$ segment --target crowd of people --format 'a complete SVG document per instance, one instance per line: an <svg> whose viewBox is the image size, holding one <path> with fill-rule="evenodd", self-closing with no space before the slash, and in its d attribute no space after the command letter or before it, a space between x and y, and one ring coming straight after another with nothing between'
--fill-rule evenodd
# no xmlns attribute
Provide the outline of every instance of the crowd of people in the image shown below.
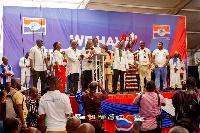
<svg viewBox="0 0 200 133"><path fill-rule="evenodd" d="M78 43L73 39L70 40L71 46L67 49L65 51L61 51L61 43L56 41L53 45L53 57L50 57L50 54L47 54L42 39L38 39L35 46L30 49L30 52L26 53L25 57L20 58L19 65L21 68L21 78L22 84L25 88L29 88L30 77L32 74L33 80L33 86L37 88L38 84L38 80L40 77L41 87L41 95L43 95L45 86L49 86L49 81L50 77L55 76L60 76L62 79L63 86L61 90L62 93L66 93L68 87L71 96L75 95L86 90L89 84L93 79L94 74L93 70L95 69L95 63L101 66L104 65L104 72L103 76L102 69L103 67L98 68L96 72L99 78L94 77L95 80L102 80L102 76L107 82L108 90L108 94L117 94L118 90L122 95L126 89L129 93L132 90L139 90L143 91L147 81L154 80L159 90L163 90L165 92L170 85L171 89L181 89L181 82L185 82L186 78L186 71L184 62L181 59L181 55L176 51L173 58L169 56L169 51L163 48L164 43L159 42L157 46L158 48L151 52L145 45L145 41L140 41L140 48L135 51L132 50L134 45L130 41L130 36L129 40L124 49L123 48L123 38L120 39L120 41L112 45L112 50L109 50L107 45L104 43L100 49L97 38L88 41L85 47L81 50L78 49ZM5 87L5 83L10 81L14 74L11 66L8 62L8 58L4 57L2 59L3 63L1 64L0 71L1 84L0 88L3 90ZM93 58L94 54L101 54L106 56L103 65L101 60L96 62ZM121 83L119 88L118 81ZM67 86L67 82L69 85Z"/></svg>
<svg viewBox="0 0 200 133"><path fill-rule="evenodd" d="M158 127L158 121L157 116L161 114L161 106L165 106L166 102L164 98L160 93L161 90L166 91L167 87L167 78L170 74L170 85L171 89L179 89L172 98L172 103L175 109L175 116L173 121L175 126L171 132L180 130L179 126L185 126L181 120L190 124L190 130L188 126L183 130L190 132L189 130L198 132L197 124L199 123L197 117L200 115L191 115L188 111L182 112L186 107L185 102L191 99L199 105L199 93L196 87L196 81L192 76L185 81L185 76L186 71L185 66L178 52L174 52L174 57L170 58L169 53L163 46L162 42L158 42L158 48L152 52L145 46L145 41L140 41L140 48L134 52L132 49L134 45L130 43L130 38L123 51L123 37L117 43L112 45L112 51L108 49L107 45L103 44L101 48L98 45L98 39L94 37L93 41L89 40L86 45L82 50L78 50L78 43L73 39L70 40L71 47L62 52L60 42L53 43L53 59L48 55L41 39L38 39L35 46L30 49L25 56L20 59L19 64L21 68L21 80L18 78L12 78L14 75L11 65L8 64L8 59L3 56L0 71L1 83L0 104L0 127L1 132L8 132L12 131L18 133L21 126L23 132L43 132L52 133L81 132L94 133L105 132L102 127L103 121L97 116L103 115L101 111L101 101L107 99L109 94L116 94L119 90L122 95L125 90L136 90L141 87L141 93L135 99L133 104L139 107L140 116L145 119L137 129L133 129L135 133L140 132L157 133L162 130ZM82 121L74 116L69 97L64 93L66 88L66 80L69 80L70 95L72 96L77 94L81 87L82 81L82 92L86 92L80 98L83 102L83 107L85 111L86 120ZM94 63L93 56L100 53L106 56L103 65L101 61L96 62L104 66L104 76L108 83L108 93L103 87L101 82L92 81ZM39 77L41 81L41 96L38 96L38 91L37 86ZM30 75L32 72L33 82L33 87L29 87ZM90 120L89 115L95 115L95 121ZM7 108L14 108L14 116ZM29 90L21 89L24 84ZM96 89L100 89L102 93L96 93ZM181 86L182 79L186 85ZM118 91L118 81L120 81L120 86ZM152 80L155 75L155 82ZM103 75L98 75L99 79ZM183 117L187 120L182 120ZM8 104L10 102L14 104ZM68 76L66 77L66 72ZM7 127L12 126L12 128Z"/></svg>
<svg viewBox="0 0 200 133"><path fill-rule="evenodd" d="M45 88L43 97L38 96L38 89L32 86L27 96L21 89L22 83L19 78L12 78L11 82L6 82L6 90L1 91L0 96L0 133L18 133L22 132L27 133L46 133L69 133L106 133L102 127L103 119L97 116L104 114L101 111L101 101L108 99L108 94L102 86L101 82L92 81L85 92L80 98L83 102L83 107L85 111L85 120L80 120L79 117L74 116L69 97L65 94L60 92L63 85L61 76L53 76L50 80L50 87ZM172 97L172 103L175 109L175 115L173 118L173 128L168 132L173 133L181 132L190 133L199 133L199 127L200 105L199 92L196 86L196 81L194 77L189 77L186 81L186 90L177 90ZM142 93L135 98L133 104L138 105L140 118L141 117L144 121L139 122L134 120L134 125L131 132L138 133L161 133L162 127L159 127L159 121L164 118L158 119L161 114L161 106L165 106L166 102L164 98L160 93L154 81L147 81L147 87L145 87ZM15 115L11 117L11 108L15 108ZM100 88L102 93L95 93L98 87ZM95 115L95 119L91 119L89 116ZM8 102L10 97L11 99L12 105Z"/></svg>
<svg viewBox="0 0 200 133"><path fill-rule="evenodd" d="M47 131L47 133L57 132L62 133L66 133L71 131L79 133L86 133L85 130L91 131L91 133L95 133L95 129L92 125L87 123L82 125L80 119L76 118L73 115L69 97L65 94L60 92L62 88L62 80L60 76L53 76L50 80L50 88L45 88L44 94L42 97L38 97L38 89L34 87L30 88L28 95L25 94L21 89L22 84L19 78L12 78L11 82L7 82L6 86L6 90L1 91L0 96L0 133L20 133L20 131L26 133L35 133L39 132L44 133ZM97 84L91 83L90 84L91 90L97 88ZM15 115L11 116L12 109L13 107L15 111ZM108 95L104 94L103 99L107 99ZM11 98L12 106L10 105L9 98ZM77 128L71 128L75 126ZM99 105L101 102L99 100ZM102 96L98 96L99 98Z"/></svg>

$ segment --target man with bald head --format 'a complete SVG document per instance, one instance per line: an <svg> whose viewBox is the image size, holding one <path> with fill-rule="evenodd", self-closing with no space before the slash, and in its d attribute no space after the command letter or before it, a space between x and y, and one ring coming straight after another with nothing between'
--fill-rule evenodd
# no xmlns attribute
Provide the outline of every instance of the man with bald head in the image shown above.
<svg viewBox="0 0 200 133"><path fill-rule="evenodd" d="M119 42L116 42L118 43L112 45L112 47L114 54L114 61L113 65L114 73L113 90L113 91L116 95L117 91L117 84L119 76L120 76L120 94L123 94L124 90L124 76L125 72L128 72L129 71L129 67L127 57L126 52L127 51L123 50L123 42L122 44L123 38L121 37ZM115 47L117 46L118 48Z"/></svg>
<svg viewBox="0 0 200 133"><path fill-rule="evenodd" d="M6 118L3 122L4 133L20 133L20 125L19 121L15 118Z"/></svg>
<svg viewBox="0 0 200 133"><path fill-rule="evenodd" d="M91 57L95 54L95 51L93 47L92 46L92 41L90 40L88 40L86 45L82 50L81 55L83 55L82 68L84 79L84 86L82 88L82 92L84 92L87 88L88 90L88 86L89 84L92 80L92 69L93 65Z"/></svg>
<svg viewBox="0 0 200 133"><path fill-rule="evenodd" d="M72 46L68 49L66 55L67 53L68 64L70 76L70 81L69 79L70 83L69 82L70 90L70 94L71 96L76 95L76 94L78 90L79 72L80 74L81 72L80 65L80 61L83 59L80 57L81 53L81 52L78 48L77 50L78 45L77 41L73 40L72 39L71 45Z"/></svg>
<svg viewBox="0 0 200 133"><path fill-rule="evenodd" d="M7 82L11 82L11 77L15 76L14 75L13 70L12 72L12 68L10 64L8 64L8 58L4 56L3 58L2 56L2 60L3 62L0 66L0 78L1 84L0 85L0 89L3 90L5 89L5 83Z"/></svg>
<svg viewBox="0 0 200 133"><path fill-rule="evenodd" d="M181 126L174 126L174 127L170 129L169 133L189 133L187 129Z"/></svg>
<svg viewBox="0 0 200 133"><path fill-rule="evenodd" d="M30 127L26 129L25 128L24 133L40 133L40 131L36 128L32 127Z"/></svg>
<svg viewBox="0 0 200 133"><path fill-rule="evenodd" d="M45 47L43 45L43 40L41 39L37 39L36 41L36 45L30 49L30 55L29 53L30 63L31 71L33 75L33 86L36 87L37 87L37 83L40 76L41 84L41 93L43 96L44 92L44 91L46 79L47 67L49 70L50 66L48 66L47 55Z"/></svg>
<svg viewBox="0 0 200 133"><path fill-rule="evenodd" d="M101 101L102 101L108 98L108 95L104 88L102 87L102 83L98 82L98 85L96 81L94 81L89 84L89 89L85 91L87 92L85 93L81 96L81 100L83 101L83 107L85 110L86 122L92 124L94 126L97 133L100 131L101 123L98 117L98 115L102 115L104 114L100 111L101 109ZM96 116L96 120L95 121L93 120L89 120L91 119L87 116L90 115L94 115ZM99 88L101 88L102 93L96 93L97 86L99 86Z"/></svg>
<svg viewBox="0 0 200 133"><path fill-rule="evenodd" d="M78 133L96 133L95 130L95 128L89 123L84 123L80 125L78 129Z"/></svg>
<svg viewBox="0 0 200 133"><path fill-rule="evenodd" d="M67 133L77 133L78 132L78 128L81 124L81 120L78 118L74 116L73 117L72 119L68 119L67 122L67 126L66 127Z"/></svg>
<svg viewBox="0 0 200 133"><path fill-rule="evenodd" d="M39 125L39 117L40 119L38 112L38 106L39 104L37 99L38 95L38 89L34 87L31 87L29 90L29 95L26 99L27 108L28 110L27 125L29 127L36 127L36 129Z"/></svg>
<svg viewBox="0 0 200 133"><path fill-rule="evenodd" d="M23 129L25 129L27 127L26 123L27 111L28 113L27 109L23 95L20 91L16 91L19 90L21 90L21 86L22 86L21 82L19 78L13 78L11 81L11 87L6 90L8 92L8 96L10 96L11 97L12 95L12 100L17 111L16 110L18 117L19 115L20 120L22 124Z"/></svg>
<svg viewBox="0 0 200 133"><path fill-rule="evenodd" d="M139 69L140 83L141 87L141 91L143 91L146 83L144 83L144 78L146 78L147 82L151 80L151 68L150 70L151 66L151 55L150 55L151 53L149 49L145 47L145 43L144 41L140 41L140 48L135 52L136 54L134 63L135 62L137 61L139 64L137 66Z"/></svg>

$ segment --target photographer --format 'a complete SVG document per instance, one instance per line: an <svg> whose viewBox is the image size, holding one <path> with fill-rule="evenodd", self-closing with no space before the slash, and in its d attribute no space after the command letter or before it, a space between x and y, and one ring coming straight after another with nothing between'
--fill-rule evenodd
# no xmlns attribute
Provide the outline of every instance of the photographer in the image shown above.
<svg viewBox="0 0 200 133"><path fill-rule="evenodd" d="M137 96L134 101L134 105L138 105L139 109L140 116L145 118L144 119L144 120L141 127L141 133L159 133L157 129L157 119L156 117L161 114L161 106L165 106L166 104L166 102L163 96L159 94L158 88L155 86L155 82L153 81L148 81L147 83L147 87L148 88L144 89L143 94Z"/></svg>
<svg viewBox="0 0 200 133"><path fill-rule="evenodd" d="M86 90L86 94L85 92L81 97L82 102L83 100L83 107L85 110L86 122L89 123L95 127L95 133L99 133L102 132L101 124L101 120L98 117L98 115L102 115L104 114L100 111L101 109L101 101L106 99L108 98L108 94L107 93L100 82L99 82L94 81L89 84L89 89ZM102 93L96 93L97 86L99 86L99 88L101 88ZM94 117L96 118L92 119L87 116L96 116Z"/></svg>

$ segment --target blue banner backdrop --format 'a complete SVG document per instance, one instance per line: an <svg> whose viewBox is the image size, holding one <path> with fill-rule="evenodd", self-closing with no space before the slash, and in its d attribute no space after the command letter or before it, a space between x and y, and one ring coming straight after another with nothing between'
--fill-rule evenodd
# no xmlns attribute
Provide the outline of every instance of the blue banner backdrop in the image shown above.
<svg viewBox="0 0 200 133"><path fill-rule="evenodd" d="M45 8L25 7L4 7L3 32L4 36L3 51L4 56L7 56L9 60L9 64L11 64L16 77L20 77L20 68L18 64L20 58L23 57L23 47L24 49L24 53L28 52L30 48L36 44L36 40L40 38L44 40L44 46L49 49L49 53L52 55L53 43L57 41L61 42L62 46L62 49L66 49L70 46L69 42L71 37L78 41L79 47L77 48L82 49L85 45L85 43L95 37L99 38L99 45L105 44L111 45L119 40L122 34L126 34L127 35L132 32L136 33L138 37L138 41L134 49L135 50L139 48L139 41L144 40L146 43L146 47L152 51L157 48L157 43L161 41L164 43L164 48L168 49L170 53L173 42L177 26L179 20L179 16L159 15L151 14L129 13L123 12L101 11L96 10L74 9ZM46 19L46 35L32 34L23 34L23 17L30 18L42 18ZM170 25L170 40L158 39L153 39L153 24L160 25ZM23 43L21 42L23 37Z"/></svg>

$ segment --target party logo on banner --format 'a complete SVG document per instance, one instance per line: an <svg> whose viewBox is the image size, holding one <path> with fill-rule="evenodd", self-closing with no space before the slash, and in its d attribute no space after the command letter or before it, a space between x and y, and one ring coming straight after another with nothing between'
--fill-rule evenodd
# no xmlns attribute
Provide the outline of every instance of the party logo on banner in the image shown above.
<svg viewBox="0 0 200 133"><path fill-rule="evenodd" d="M41 34L46 35L46 19L42 18L28 18L24 17L23 20L23 34Z"/></svg>
<svg viewBox="0 0 200 133"><path fill-rule="evenodd" d="M168 39L169 41L170 37L170 25L153 25L153 39Z"/></svg>

